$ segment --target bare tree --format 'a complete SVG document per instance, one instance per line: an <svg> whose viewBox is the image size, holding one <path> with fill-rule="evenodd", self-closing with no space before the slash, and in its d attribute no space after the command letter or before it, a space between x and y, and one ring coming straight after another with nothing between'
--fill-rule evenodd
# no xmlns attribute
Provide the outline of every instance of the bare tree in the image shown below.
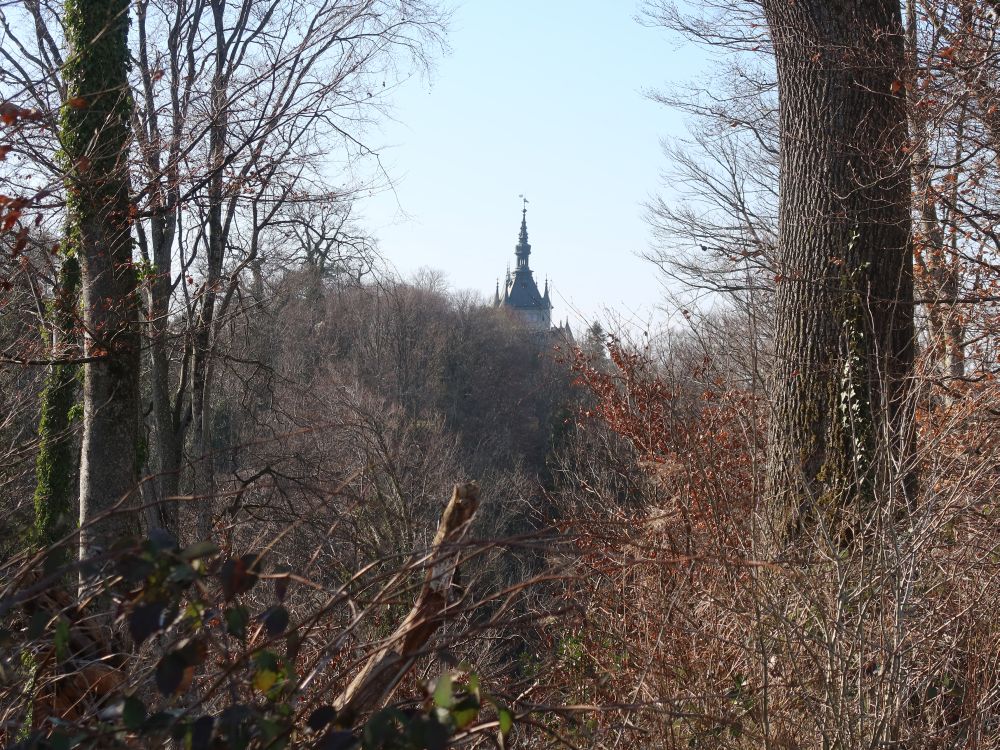
<svg viewBox="0 0 1000 750"><path fill-rule="evenodd" d="M212 435L213 360L219 331L230 319L262 304L263 249L276 235L269 229L288 219L295 204L312 205L333 195L337 206L346 208L366 181L357 177L364 159L378 164L378 155L366 142L367 127L383 109L387 94L416 67L424 67L442 32L445 14L424 0L329 0L308 6L250 0L236 4L198 0L164 3L146 0L137 5L132 37L133 65L131 124L135 139L128 149L133 197L128 213L138 241L144 322L149 336L150 410L149 468L157 480L143 486L151 524L176 529L177 517L162 500L177 495L187 465L196 492L207 496L212 490ZM11 175L34 174L22 187L56 189L64 176L51 126L68 90L61 74L68 52L57 2L27 0L0 8L0 20L7 36L0 82L4 96L30 98L37 108L17 153L27 169L11 169ZM295 225L317 236L305 238L307 253L319 255L322 266L337 265L332 253L348 251L360 261L358 266L343 253L343 269L362 273L372 246L346 220L350 212L312 213L302 207ZM200 515L200 530L206 533L210 518ZM249 274L252 300L244 299Z"/></svg>
<svg viewBox="0 0 1000 750"><path fill-rule="evenodd" d="M155 272L149 291L149 318L156 331L153 350L154 409L164 448L157 468L161 476L161 496L176 491L180 448L187 425L191 425L195 493L210 496L213 486L211 452L211 427L214 342L224 321L238 309L242 271L251 270L260 288L262 242L270 226L285 223L290 205L315 201L309 186L324 180L322 169L338 167L326 154L340 154L349 161L372 154L361 140L368 117L377 110L388 81L401 74L393 67L401 51L422 62L426 42L435 38L442 18L430 5L410 1L349 3L333 0L309 8L248 1L237 5L195 2L184 8L151 6L140 18L139 73L144 105L138 112L146 157L142 163L149 186L150 244L139 243ZM163 351L166 321L179 290L188 334L180 351L182 383L171 403L166 394L171 370ZM165 30L172 43L154 49L151 41ZM184 205L198 220L188 224L177 209ZM211 49L208 65L201 65L196 49ZM206 533L211 519L201 513L199 531ZM328 232L319 215L313 215L318 233ZM354 186L339 198L347 206ZM175 273L170 263L175 256L181 265Z"/></svg>

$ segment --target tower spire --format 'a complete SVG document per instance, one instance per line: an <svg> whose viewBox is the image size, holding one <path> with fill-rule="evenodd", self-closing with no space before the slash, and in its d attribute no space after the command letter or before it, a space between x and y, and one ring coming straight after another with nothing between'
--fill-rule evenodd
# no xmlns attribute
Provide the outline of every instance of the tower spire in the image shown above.
<svg viewBox="0 0 1000 750"><path fill-rule="evenodd" d="M522 211L522 220L520 228L519 239L515 252L517 259L517 268L529 270L528 257L531 251L531 247L528 241L528 234L526 222L526 216L528 200L521 194L523 204Z"/></svg>
<svg viewBox="0 0 1000 750"><path fill-rule="evenodd" d="M548 279L546 281L544 294L541 293L529 265L531 246L528 240L527 219L527 199L521 194L522 212L518 242L515 249L516 265L513 269L508 265L506 281L500 306L516 314L532 331L543 332L550 330L552 309Z"/></svg>

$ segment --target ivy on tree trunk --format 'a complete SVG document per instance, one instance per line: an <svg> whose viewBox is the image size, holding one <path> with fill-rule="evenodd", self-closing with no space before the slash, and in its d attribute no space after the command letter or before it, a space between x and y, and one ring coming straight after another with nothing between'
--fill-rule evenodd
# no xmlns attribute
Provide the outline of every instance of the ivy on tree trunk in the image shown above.
<svg viewBox="0 0 1000 750"><path fill-rule="evenodd" d="M50 311L55 332L52 344L53 360L40 399L39 446L36 461L36 487L34 495L35 521L34 527L35 543L41 546L49 546L65 535L71 527L70 517L76 503L77 461L72 431L73 413L77 404L79 365L71 361L60 361L64 344L74 336L80 281L80 267L71 245L64 249L64 257Z"/></svg>
<svg viewBox="0 0 1000 750"><path fill-rule="evenodd" d="M80 472L80 554L83 559L108 548L115 540L136 530L136 514L128 508L137 482L139 423L139 339L137 280L132 258L128 162L131 102L128 81L129 58L128 43L128 0L66 0L64 20L69 51L63 73L68 97L62 108L60 135L66 169L65 183L70 234L75 237L81 266L85 355L83 398L83 430Z"/></svg>
<svg viewBox="0 0 1000 750"><path fill-rule="evenodd" d="M913 475L905 468L914 433L907 395L914 355L913 280L905 91L900 82L905 63L900 5L892 0L766 0L764 4L777 62L781 138L778 265L776 278L774 403L769 433L767 510L773 535L786 540L811 519L827 519L847 538L856 520L868 516L890 486L911 495Z"/></svg>

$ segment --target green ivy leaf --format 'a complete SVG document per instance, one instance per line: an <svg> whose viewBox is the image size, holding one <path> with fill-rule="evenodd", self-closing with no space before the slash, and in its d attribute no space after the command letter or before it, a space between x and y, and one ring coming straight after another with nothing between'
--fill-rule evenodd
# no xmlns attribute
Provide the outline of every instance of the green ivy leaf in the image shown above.
<svg viewBox="0 0 1000 750"><path fill-rule="evenodd" d="M257 719L256 725L264 741L264 746L268 748L278 748L283 747L285 743L281 740L284 730L282 725L265 717L262 716Z"/></svg>
<svg viewBox="0 0 1000 750"><path fill-rule="evenodd" d="M187 547L180 553L180 557L185 560L190 561L207 557L217 554L220 550L219 546L209 541L203 541L197 542Z"/></svg>
<svg viewBox="0 0 1000 750"><path fill-rule="evenodd" d="M126 729L133 731L137 731L141 728L147 717L147 710L143 702L134 696L128 696L124 699L122 713L122 720Z"/></svg>
<svg viewBox="0 0 1000 750"><path fill-rule="evenodd" d="M241 605L237 605L226 609L224 615L227 632L241 640L245 640L247 636L247 628L249 621L249 614L247 608Z"/></svg>
<svg viewBox="0 0 1000 750"><path fill-rule="evenodd" d="M453 686L452 678L450 673L446 673L438 677L433 693L434 704L438 707L444 709L450 709L454 703Z"/></svg>
<svg viewBox="0 0 1000 750"><path fill-rule="evenodd" d="M54 642L57 660L61 662L67 660L69 653L68 647L69 643L69 621L65 616L60 616L56 623L54 637Z"/></svg>
<svg viewBox="0 0 1000 750"><path fill-rule="evenodd" d="M277 672L280 668L280 659L272 652L264 650L256 653L254 659L255 666L259 669L265 669Z"/></svg>
<svg viewBox="0 0 1000 750"><path fill-rule="evenodd" d="M512 728L514 722L512 713L508 710L504 708L498 709L498 720L500 733L505 737L508 735Z"/></svg>
<svg viewBox="0 0 1000 750"><path fill-rule="evenodd" d="M179 584L184 587L191 585L198 577L197 571L190 565L186 563L181 563L174 566L167 578L168 582Z"/></svg>
<svg viewBox="0 0 1000 750"><path fill-rule="evenodd" d="M480 708L479 702L473 695L467 695L460 700L451 710L451 715L454 722L458 729L463 729L471 724L477 718Z"/></svg>
<svg viewBox="0 0 1000 750"><path fill-rule="evenodd" d="M42 636L50 619L50 614L43 610L37 610L31 616L29 622L27 635L30 640L36 640Z"/></svg>

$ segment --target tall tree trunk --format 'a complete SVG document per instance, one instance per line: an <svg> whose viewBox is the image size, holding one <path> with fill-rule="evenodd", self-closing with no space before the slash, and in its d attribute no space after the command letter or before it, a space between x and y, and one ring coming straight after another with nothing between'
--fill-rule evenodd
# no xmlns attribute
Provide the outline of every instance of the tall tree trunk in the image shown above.
<svg viewBox="0 0 1000 750"><path fill-rule="evenodd" d="M961 285L960 259L956 248L949 248L938 212L938 199L932 183L934 173L931 156L931 127L924 108L914 100L908 110L912 150L913 207L917 223L914 252L919 271L918 286L921 296L930 300L927 311L931 349L939 368L948 379L958 379L964 377L965 367L964 345L965 327L958 306L949 302L959 296ZM908 73L907 88L915 97L919 82L917 76L920 64L918 57L916 0L906 0L906 50ZM962 161L966 107L963 99L957 126L953 164L957 172ZM956 206L959 181L955 173L949 205ZM966 17L962 23L967 24L972 21ZM962 11L967 17L968 7Z"/></svg>
<svg viewBox="0 0 1000 750"><path fill-rule="evenodd" d="M70 516L76 504L77 459L73 437L71 411L77 402L79 364L59 360L73 354L67 351L67 345L72 341L77 321L76 311L80 284L80 269L74 248L63 247L64 256L51 309L53 330L51 350L53 360L41 396L39 430L39 447L36 463L36 487L34 495L35 519L35 542L41 546L49 546L67 533L73 526Z"/></svg>
<svg viewBox="0 0 1000 750"><path fill-rule="evenodd" d="M170 367L167 344L169 332L169 305L172 292L172 254L177 216L176 202L171 200L165 207L158 191L153 191L153 215L149 220L149 238L140 230L140 244L144 260L155 270L147 287L146 322L148 333L149 370L154 436L150 449L152 464L156 469L155 490L156 506L148 511L150 525L162 528L177 536L179 532L179 519L176 504L169 499L178 495L184 433L187 423L183 409L185 396L186 364L182 367L181 382L175 401L171 396ZM176 170L168 170L168 179L176 179Z"/></svg>
<svg viewBox="0 0 1000 750"><path fill-rule="evenodd" d="M147 289L145 314L149 335L149 371L154 439L151 445L151 464L156 471L155 490L157 506L149 521L179 536L179 514L176 504L167 499L178 496L185 435L190 422L189 391L189 353L186 347L182 360L179 382L171 394L171 361L168 348L170 304L173 292L173 256L180 218L182 149L187 147L182 138L195 76L184 72L185 48L199 27L203 4L197 2L192 8L178 7L177 14L190 16L186 26L176 21L170 28L168 41L168 81L170 100L167 137L162 133L155 91L158 81L157 68L163 60L150 55L150 30L147 23L148 0L140 0L136 5L138 64L144 109L135 113L135 133L145 164L150 213L147 236L141 223L138 232L143 259L154 271Z"/></svg>
<svg viewBox="0 0 1000 750"><path fill-rule="evenodd" d="M174 498L178 495L184 436L191 412L185 408L187 372L186 351L175 398L171 394L170 359L168 355L169 305L172 292L172 254L177 210L172 207L165 209L154 200L154 215L149 219L151 252L147 249L144 235L141 244L144 258L154 269L153 277L148 284L145 314L148 333L149 375L152 407L153 439L150 448L151 465L155 467L156 475L154 486L156 506L148 511L150 525L159 527L179 538L179 513Z"/></svg>
<svg viewBox="0 0 1000 750"><path fill-rule="evenodd" d="M779 267L776 281L774 403L769 432L767 510L776 538L785 541L814 514L831 515L848 535L842 519L870 511L876 487L883 488L895 459L912 446L912 423L907 396L914 348L909 170L904 154L907 137L906 105L900 80L904 67L903 31L898 0L764 0L777 62L781 137L779 223ZM912 493L912 477L905 476L893 487Z"/></svg>
<svg viewBox="0 0 1000 750"><path fill-rule="evenodd" d="M212 454L211 415L211 402L213 379L211 352L213 344L215 306L221 277L228 226L223 217L225 149L228 132L228 105L227 46L224 22L225 0L212 0L211 5L215 27L215 72L213 82L212 119L209 131L209 149L210 175L208 183L207 272L194 338L192 376L193 452L195 461L194 486L197 502L196 531L199 539L208 539L211 531L214 496L214 458Z"/></svg>
<svg viewBox="0 0 1000 750"><path fill-rule="evenodd" d="M156 225L166 220L157 216L151 223L153 227L152 240L156 271L150 290L148 307L150 344L149 348L153 422L155 439L152 448L157 473L156 490L158 505L158 520L162 527L175 535L179 533L177 506L167 498L178 496L184 429L185 424L181 413L184 399L183 374L181 387L177 391L177 403L171 398L170 377L170 362L167 349L169 302L171 291L171 268L172 232L157 231Z"/></svg>
<svg viewBox="0 0 1000 750"><path fill-rule="evenodd" d="M70 240L78 249L82 272L85 345L83 433L80 474L80 553L83 559L108 548L112 542L136 530L136 514L127 505L137 483L139 368L140 345L136 275L132 260L128 168L129 119L131 106L128 83L128 0L66 0L64 23L70 52L64 70L68 98L61 117L61 141L67 164L66 188Z"/></svg>

